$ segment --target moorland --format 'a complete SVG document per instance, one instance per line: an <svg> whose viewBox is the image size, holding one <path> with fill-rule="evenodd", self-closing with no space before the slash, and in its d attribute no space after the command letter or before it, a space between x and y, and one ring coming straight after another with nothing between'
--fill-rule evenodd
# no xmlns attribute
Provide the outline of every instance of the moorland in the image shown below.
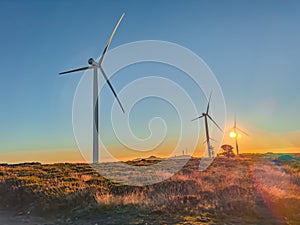
<svg viewBox="0 0 300 225"><path fill-rule="evenodd" d="M104 224L300 224L300 154L268 154L243 154L233 158L217 157L205 171L198 171L199 158L191 158L188 162L177 174L166 180L156 184L144 186L128 186L112 182L99 174L88 164L76 163L42 164L38 163L0 164L0 224L83 224L87 225ZM132 165L143 166L153 163L156 159L152 156L151 161L145 159L127 162Z"/></svg>

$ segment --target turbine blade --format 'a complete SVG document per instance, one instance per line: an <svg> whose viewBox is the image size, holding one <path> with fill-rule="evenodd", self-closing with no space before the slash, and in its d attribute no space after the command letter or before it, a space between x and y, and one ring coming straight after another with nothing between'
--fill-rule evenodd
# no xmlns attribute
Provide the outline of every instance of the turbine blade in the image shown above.
<svg viewBox="0 0 300 225"><path fill-rule="evenodd" d="M215 142L217 142L215 139L211 138L209 139Z"/></svg>
<svg viewBox="0 0 300 225"><path fill-rule="evenodd" d="M217 143L218 142L214 139L212 138L208 138L211 140ZM207 141L206 139L203 143L203 144L207 143Z"/></svg>
<svg viewBox="0 0 300 225"><path fill-rule="evenodd" d="M244 134L248 136L250 135L248 134L244 131L237 127L235 128Z"/></svg>
<svg viewBox="0 0 300 225"><path fill-rule="evenodd" d="M236 128L236 115L235 113L234 120L234 128Z"/></svg>
<svg viewBox="0 0 300 225"><path fill-rule="evenodd" d="M194 121L203 117L205 116L202 116L204 115L200 116L196 118L191 120L192 121Z"/></svg>
<svg viewBox="0 0 300 225"><path fill-rule="evenodd" d="M123 13L117 23L109 39L108 40L108 41L103 52L101 57L99 61L100 66L101 65L104 59L106 52L107 52L113 38L117 29L123 18L125 14L126 13Z"/></svg>
<svg viewBox="0 0 300 225"><path fill-rule="evenodd" d="M209 99L207 107L206 113L207 115L209 111L209 107L212 94L212 90L209 97Z"/></svg>
<svg viewBox="0 0 300 225"><path fill-rule="evenodd" d="M220 127L212 118L208 113L207 115L212 122L223 132L223 131Z"/></svg>
<svg viewBox="0 0 300 225"><path fill-rule="evenodd" d="M214 139L212 138L208 138L211 140L217 143L218 142ZM207 143L207 141L206 139L203 143L203 144Z"/></svg>
<svg viewBox="0 0 300 225"><path fill-rule="evenodd" d="M100 64L100 69L102 73L102 74L110 88L118 102L123 112L124 114L125 112L125 111L115 91L107 76L105 72L101 66Z"/></svg>
<svg viewBox="0 0 300 225"><path fill-rule="evenodd" d="M92 66L86 66L88 67L84 67L72 70L61 72L58 74L61 75L65 74L79 71L86 70L93 68Z"/></svg>

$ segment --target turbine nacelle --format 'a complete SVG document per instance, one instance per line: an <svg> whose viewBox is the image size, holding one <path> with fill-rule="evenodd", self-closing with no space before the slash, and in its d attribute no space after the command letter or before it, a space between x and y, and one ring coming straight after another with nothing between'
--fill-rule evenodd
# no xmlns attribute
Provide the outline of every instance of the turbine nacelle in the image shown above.
<svg viewBox="0 0 300 225"><path fill-rule="evenodd" d="M100 67L98 63L92 58L91 57L88 61L88 65L89 64L96 67Z"/></svg>

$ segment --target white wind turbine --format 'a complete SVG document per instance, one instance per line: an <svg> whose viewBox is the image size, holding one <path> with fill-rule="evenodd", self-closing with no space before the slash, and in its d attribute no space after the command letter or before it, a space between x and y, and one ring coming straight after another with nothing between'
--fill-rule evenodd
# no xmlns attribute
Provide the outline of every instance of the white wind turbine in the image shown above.
<svg viewBox="0 0 300 225"><path fill-rule="evenodd" d="M98 91L98 69L100 70L102 74L114 95L120 106L123 112L125 113L124 109L116 93L105 72L102 66L103 61L106 54L110 45L114 35L117 29L125 14L123 13L117 23L109 39L99 60L99 62L97 62L92 58L91 57L88 61L89 66L84 67L59 73L60 75L74 72L87 70L89 69L93 69L93 163L98 163L99 161L99 132L99 112Z"/></svg>
<svg viewBox="0 0 300 225"><path fill-rule="evenodd" d="M223 132L223 131L220 127L213 119L209 114L209 110L211 97L212 93L211 92L207 106L206 112L202 113L202 115L192 120L193 121L204 117L205 127L206 137L206 141L208 149L208 154L209 158L215 157L214 156L214 154L213 149L210 143L210 140L215 140L211 138L209 132L208 119L209 119L216 125L218 129Z"/></svg>

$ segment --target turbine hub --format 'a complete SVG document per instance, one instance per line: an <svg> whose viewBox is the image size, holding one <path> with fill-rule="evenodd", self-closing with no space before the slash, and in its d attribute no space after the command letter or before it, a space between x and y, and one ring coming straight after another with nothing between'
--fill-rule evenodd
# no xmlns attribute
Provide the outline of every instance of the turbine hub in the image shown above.
<svg viewBox="0 0 300 225"><path fill-rule="evenodd" d="M98 67L99 66L97 62L92 58L91 57L88 61L88 65L89 64L93 66L97 66Z"/></svg>

